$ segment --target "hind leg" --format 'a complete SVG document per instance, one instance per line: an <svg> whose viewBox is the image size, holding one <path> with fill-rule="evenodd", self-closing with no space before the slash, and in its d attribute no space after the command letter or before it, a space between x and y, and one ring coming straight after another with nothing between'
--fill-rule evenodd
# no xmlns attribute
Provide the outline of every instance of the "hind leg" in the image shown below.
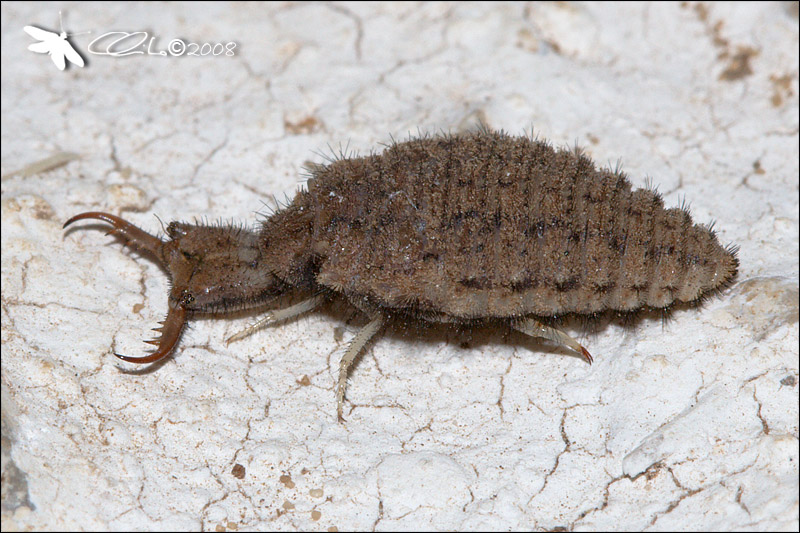
<svg viewBox="0 0 800 533"><path fill-rule="evenodd" d="M554 327L548 326L532 318L526 318L512 323L513 328L527 335L534 337L541 337L567 347L580 354L588 363L592 363L593 359L589 352L581 345L563 331Z"/></svg>
<svg viewBox="0 0 800 533"><path fill-rule="evenodd" d="M347 376L348 369L369 340L378 332L386 320L381 316L374 318L356 334L340 362L338 383L336 392L337 406L337 414L339 421L343 421L342 413Z"/></svg>

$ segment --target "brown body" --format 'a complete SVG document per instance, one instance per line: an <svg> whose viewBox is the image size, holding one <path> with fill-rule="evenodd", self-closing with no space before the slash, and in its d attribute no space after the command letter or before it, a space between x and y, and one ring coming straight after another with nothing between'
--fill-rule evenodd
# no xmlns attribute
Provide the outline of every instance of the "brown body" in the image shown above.
<svg viewBox="0 0 800 533"><path fill-rule="evenodd" d="M268 316L266 323L283 320L314 308L332 294L341 295L371 318L341 360L337 395L340 418L348 367L369 338L378 331L388 316L409 315L423 320L453 322L500 320L529 335L544 337L569 347L591 362L588 351L556 327L543 324L538 318L667 307L677 302L694 302L732 282L738 269L735 248L722 248L710 227L694 224L685 209L665 209L659 195L649 189L634 190L622 172L599 169L578 151L556 150L546 143L487 130L462 135L425 137L390 146L382 154L340 160L313 168L306 190L299 192L290 205L268 218L257 232L231 226L203 226L172 222L167 229L169 240L162 240L109 213L85 212L68 220L101 219L129 244L151 252L167 269L173 281L167 316L154 354L139 358L117 355L127 361L145 363L165 358L175 347L188 317L195 312L221 312L261 305L290 290L311 294L311 298Z"/></svg>
<svg viewBox="0 0 800 533"><path fill-rule="evenodd" d="M677 300L689 302L718 287L736 273L736 256L721 246L709 228L694 224L684 209L664 209L660 196L651 190L634 190L623 173L596 169L589 158L571 151L557 151L544 142L486 132L473 135L425 138L394 145L379 155L339 161L316 169L306 191L300 192L289 207L266 221L260 235L270 264L285 266L277 275L292 281L293 269L314 277L308 281L338 291L363 310L390 309L436 320L465 320L533 315L550 317L570 313L591 314L608 310L629 311L644 307L665 308ZM286 228L298 228L288 238Z"/></svg>

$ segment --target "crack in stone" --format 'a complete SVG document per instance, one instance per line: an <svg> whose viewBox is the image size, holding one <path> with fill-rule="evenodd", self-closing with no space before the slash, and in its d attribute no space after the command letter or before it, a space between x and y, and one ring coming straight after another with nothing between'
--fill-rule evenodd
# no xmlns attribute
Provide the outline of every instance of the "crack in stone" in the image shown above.
<svg viewBox="0 0 800 533"><path fill-rule="evenodd" d="M509 375L513 362L513 358L508 358L508 363L504 372L499 376L500 380L500 390L498 395L498 399L496 403L499 409L500 415L500 420L504 422L504 416L505 412L504 410L503 403L505 388L505 377ZM514 351L516 352L516 348Z"/></svg>
<svg viewBox="0 0 800 533"><path fill-rule="evenodd" d="M378 525L384 518L384 508L382 496L380 494L380 488L378 487L379 500L378 503L378 515L372 526L372 531L376 531Z"/></svg>
<svg viewBox="0 0 800 533"><path fill-rule="evenodd" d="M360 62L362 58L361 45L364 33L363 28L363 24L361 18L353 13L352 11L345 7L337 4L326 3L325 6L333 11L341 14L352 20L356 27L356 36L354 44L354 49L357 61Z"/></svg>
<svg viewBox="0 0 800 533"><path fill-rule="evenodd" d="M678 488L685 492L680 497L669 504L664 512L660 513L656 513L650 523L650 526L654 525L659 518L668 514L674 510L684 499L691 497L700 492L703 489L688 489L681 484L671 467L666 467L666 471L671 475L673 481Z"/></svg>
<svg viewBox="0 0 800 533"><path fill-rule="evenodd" d="M757 414L762 426L762 430L765 435L770 435L770 428L766 420L762 415L762 403L758 398L756 392L756 388L754 385L753 390L753 400L758 404Z"/></svg>
<svg viewBox="0 0 800 533"><path fill-rule="evenodd" d="M744 492L744 488L741 484L737 490L735 501L739 504L742 509L746 512L748 516L752 516L750 511L746 505L742 500L743 490Z"/></svg>
<svg viewBox="0 0 800 533"><path fill-rule="evenodd" d="M193 183L196 179L200 169L207 163L221 150L228 144L229 140L228 134L226 134L224 140L217 145L198 163L195 166L192 173L192 181Z"/></svg>
<svg viewBox="0 0 800 533"><path fill-rule="evenodd" d="M562 455L570 451L571 444L566 434L565 427L565 422L567 414L570 408L566 408L563 413L560 424L560 433L565 446L565 447L556 457L554 466L545 476L543 484L540 490L529 498L527 505L528 507L534 499L544 491L548 483L550 476L555 473L558 468L560 461Z"/></svg>
<svg viewBox="0 0 800 533"><path fill-rule="evenodd" d="M577 519L570 523L569 529L573 531L578 522L587 516L596 512L600 512L604 510L608 507L611 486L620 481L625 480L636 482L640 477L645 476L650 480L656 477L660 471L665 469L662 461L657 461L649 466L643 471L633 476L626 474L610 479L604 489L604 496L603 503L598 507L586 510L579 515Z"/></svg>

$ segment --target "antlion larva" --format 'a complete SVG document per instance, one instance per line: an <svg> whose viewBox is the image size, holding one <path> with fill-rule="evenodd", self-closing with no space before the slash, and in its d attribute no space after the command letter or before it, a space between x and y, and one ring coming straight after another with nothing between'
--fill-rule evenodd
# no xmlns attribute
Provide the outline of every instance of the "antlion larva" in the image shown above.
<svg viewBox="0 0 800 533"><path fill-rule="evenodd" d="M426 136L391 145L380 154L337 160L313 167L305 190L299 191L291 203L266 219L256 231L234 226L169 223L166 241L147 233L116 216L96 211L73 216L64 226L83 219L98 219L113 225L113 232L129 244L152 253L170 273L169 311L153 354L140 358L116 355L127 362L150 363L168 356L176 346L188 316L197 313L221 313L262 305L291 290L308 296L298 304L268 314L262 321L228 340L243 338L265 324L288 319L313 309L329 298L341 296L371 319L355 337L341 360L337 388L337 413L341 419L348 367L361 350L389 318L408 317L423 321L461 323L500 322L529 335L543 337L571 348L591 363L590 352L558 328L542 322L568 314L593 316L606 311L630 312L644 308L666 309L678 302L695 302L733 282L738 266L735 247L722 248L710 226L695 225L685 208L664 209L661 197L651 189L633 189L624 172L598 168L578 150L559 150L542 141L485 130L465 134Z"/></svg>

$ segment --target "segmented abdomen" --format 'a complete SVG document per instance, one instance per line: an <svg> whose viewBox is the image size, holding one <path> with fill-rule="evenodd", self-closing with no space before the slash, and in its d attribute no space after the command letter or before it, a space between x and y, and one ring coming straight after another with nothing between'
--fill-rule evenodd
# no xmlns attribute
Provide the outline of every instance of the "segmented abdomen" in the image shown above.
<svg viewBox="0 0 800 533"><path fill-rule="evenodd" d="M294 203L313 213L312 246L319 257L318 281L353 298L376 302L387 307L463 319L534 314L542 316L668 306L676 300L690 301L728 281L736 271L736 257L722 247L708 228L692 224L689 214L680 209L665 210L660 197L651 190L633 190L624 173L597 169L588 158L574 151L555 150L544 142L492 132L425 138L391 146L383 154L340 161L316 169L308 191Z"/></svg>

